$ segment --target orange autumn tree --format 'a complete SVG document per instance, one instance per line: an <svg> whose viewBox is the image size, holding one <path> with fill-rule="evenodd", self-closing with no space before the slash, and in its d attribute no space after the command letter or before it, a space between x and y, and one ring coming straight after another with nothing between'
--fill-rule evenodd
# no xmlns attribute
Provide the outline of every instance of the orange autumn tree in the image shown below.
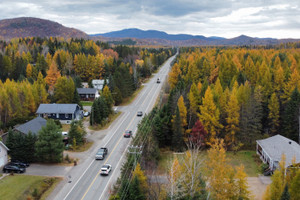
<svg viewBox="0 0 300 200"><path fill-rule="evenodd" d="M49 90L47 90L51 93L53 93L54 89L54 86L58 78L61 77L60 71L57 68L57 66L55 62L53 61L50 66L48 71L47 72L47 77L46 75L45 80L49 87Z"/></svg>

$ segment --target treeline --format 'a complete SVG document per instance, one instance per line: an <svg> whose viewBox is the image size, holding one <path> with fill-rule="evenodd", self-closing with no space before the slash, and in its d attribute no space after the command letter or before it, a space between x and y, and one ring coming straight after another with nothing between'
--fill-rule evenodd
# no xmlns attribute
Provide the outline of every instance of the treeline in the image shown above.
<svg viewBox="0 0 300 200"><path fill-rule="evenodd" d="M223 138L228 148L236 150L243 146L248 148L254 145L256 140L261 138L279 134L283 135L298 142L299 124L298 120L300 100L299 90L300 86L300 49L265 49L227 48L223 49L215 48L199 48L192 51L188 49L181 49L181 53L169 74L170 91L168 101L159 111L158 119L157 138L161 147L166 146L171 146L175 149L182 147L178 138L172 142L172 137L181 138L182 143L195 135L201 136L203 143L208 144L213 143L216 138ZM202 131L193 134L193 127ZM177 125L175 121L180 122L180 129Z"/></svg>
<svg viewBox="0 0 300 200"><path fill-rule="evenodd" d="M142 79L150 76L153 71L170 56L175 53L175 49L155 49L157 50L135 48L121 45L111 48L107 43L95 42L91 40L77 39L64 40L63 38L22 38L18 39L14 39L9 42L0 41L0 77L1 80L0 111L1 128L8 127L18 122L25 121L29 116L33 116L40 103L80 103L76 88L81 86L82 81L87 81L91 87L91 79L104 79L110 90L115 104L121 103L123 99L131 95L139 86ZM29 101L33 105L23 105Z"/></svg>

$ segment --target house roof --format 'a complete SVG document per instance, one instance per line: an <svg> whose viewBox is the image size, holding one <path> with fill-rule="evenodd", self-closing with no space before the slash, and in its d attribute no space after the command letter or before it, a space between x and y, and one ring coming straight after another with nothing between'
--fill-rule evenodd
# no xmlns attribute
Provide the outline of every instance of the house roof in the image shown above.
<svg viewBox="0 0 300 200"><path fill-rule="evenodd" d="M63 114L68 113L73 113L77 110L75 109L79 106L76 104L40 104L40 105L37 111L36 112L37 114L50 113L59 113Z"/></svg>
<svg viewBox="0 0 300 200"><path fill-rule="evenodd" d="M43 118L39 117L38 117L34 118L34 119L27 122L17 127L15 127L15 131L16 130L25 134L29 134L27 133L31 132L36 135L41 129L44 126L46 126L47 120Z"/></svg>
<svg viewBox="0 0 300 200"><path fill-rule="evenodd" d="M1 147L2 146L7 150L9 150L5 144L1 141L0 142Z"/></svg>
<svg viewBox="0 0 300 200"><path fill-rule="evenodd" d="M79 94L95 94L97 91L97 89L93 88L77 88L78 95Z"/></svg>
<svg viewBox="0 0 300 200"><path fill-rule="evenodd" d="M105 80L103 79L93 79L92 82L92 84L102 84L103 85ZM108 80L107 81L108 83Z"/></svg>
<svg viewBox="0 0 300 200"><path fill-rule="evenodd" d="M300 163L300 145L294 141L287 138L278 134L269 138L255 141L262 147L262 148L271 158L274 161L280 162L282 154L285 154L286 158L286 167L292 164L292 161L295 156L296 160L296 163Z"/></svg>

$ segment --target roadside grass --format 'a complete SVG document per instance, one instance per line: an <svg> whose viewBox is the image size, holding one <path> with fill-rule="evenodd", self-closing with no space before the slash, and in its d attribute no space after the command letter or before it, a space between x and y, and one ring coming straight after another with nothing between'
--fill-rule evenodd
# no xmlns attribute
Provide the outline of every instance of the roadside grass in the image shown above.
<svg viewBox="0 0 300 200"><path fill-rule="evenodd" d="M61 181L61 178L45 177L41 176L21 175L15 175L11 176L7 176L0 180L0 198L3 199L46 199L46 198L55 187L57 183Z"/></svg>
<svg viewBox="0 0 300 200"><path fill-rule="evenodd" d="M259 175L260 171L260 166L261 162L257 156L255 151L240 151L235 154L232 152L226 152L226 156L229 160L229 164L235 167L240 165L243 164L245 168L244 169L245 173L250 177L256 177ZM166 173L174 157L176 156L179 161L180 162L181 162L184 154L175 154L174 155L172 151L162 151L160 156L161 156L159 161L158 163L157 172L158 174L162 174ZM207 153L206 151L202 151L204 161L206 159Z"/></svg>
<svg viewBox="0 0 300 200"><path fill-rule="evenodd" d="M115 114L111 114L108 118L108 119L105 124L97 125L93 126L89 126L89 129L92 130L96 131L103 130L107 129L115 119L119 118L118 117L122 112L119 111L119 112Z"/></svg>
<svg viewBox="0 0 300 200"><path fill-rule="evenodd" d="M82 145L77 147L77 148L71 150L71 151L76 152L83 152L89 149L94 143L93 141L88 141L86 142Z"/></svg>
<svg viewBox="0 0 300 200"><path fill-rule="evenodd" d="M92 106L93 102L91 101L81 101L79 102L83 105L81 106Z"/></svg>
<svg viewBox="0 0 300 200"><path fill-rule="evenodd" d="M130 104L136 97L139 93L144 87L142 84L141 87L132 94L134 95L131 95L131 96L124 99L123 98L123 102L119 105L121 106L125 106Z"/></svg>

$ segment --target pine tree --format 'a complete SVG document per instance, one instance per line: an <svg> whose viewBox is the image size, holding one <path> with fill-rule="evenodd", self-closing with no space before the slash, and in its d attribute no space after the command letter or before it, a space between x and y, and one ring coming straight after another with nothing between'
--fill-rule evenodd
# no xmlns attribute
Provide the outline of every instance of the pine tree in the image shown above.
<svg viewBox="0 0 300 200"><path fill-rule="evenodd" d="M298 142L298 136L299 132L298 128L299 123L298 118L300 103L300 94L296 88L293 92L291 96L289 101L286 103L285 108L283 122L283 128L285 136L297 142Z"/></svg>
<svg viewBox="0 0 300 200"><path fill-rule="evenodd" d="M286 184L284 188L284 190L281 196L280 200L290 200L290 195L288 189L288 185Z"/></svg>
<svg viewBox="0 0 300 200"><path fill-rule="evenodd" d="M178 106L175 113L175 118L173 120L173 130L172 143L172 147L174 151L182 151L183 149L183 143L184 145L183 138L183 130L181 124L181 119L179 111L179 110Z"/></svg>
<svg viewBox="0 0 300 200"><path fill-rule="evenodd" d="M269 115L268 115L270 131L273 136L276 133L279 126L279 104L278 99L276 93L273 93L269 101L268 107L269 111Z"/></svg>
<svg viewBox="0 0 300 200"><path fill-rule="evenodd" d="M51 120L48 120L46 126L42 127L42 128L38 133L38 139L35 145L36 151L36 155L39 161L42 162L52 162L56 163L57 162L61 162L63 155L64 145L62 139L61 131L59 127L55 124L54 120L49 119Z"/></svg>

